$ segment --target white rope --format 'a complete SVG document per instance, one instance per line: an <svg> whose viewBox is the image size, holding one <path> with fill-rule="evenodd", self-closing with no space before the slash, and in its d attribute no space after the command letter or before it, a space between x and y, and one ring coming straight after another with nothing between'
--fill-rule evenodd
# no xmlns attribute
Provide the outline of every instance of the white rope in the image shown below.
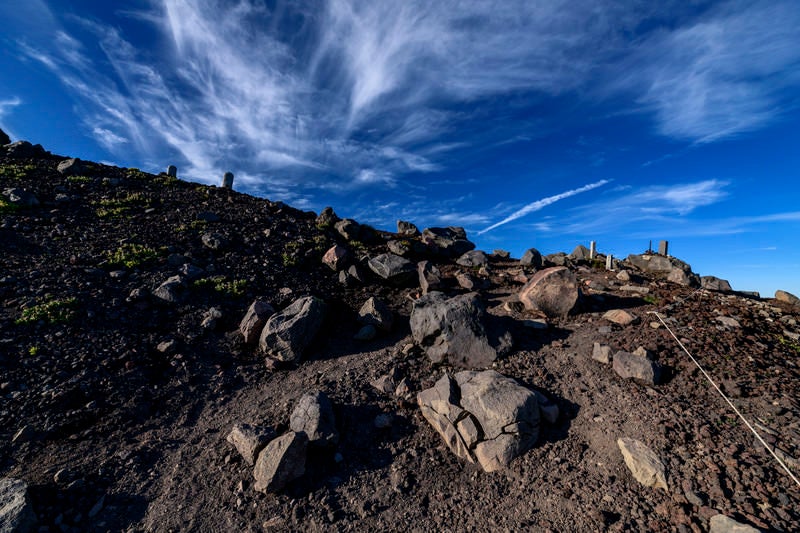
<svg viewBox="0 0 800 533"><path fill-rule="evenodd" d="M788 467L767 444L759 434L740 412L736 407L728 398L678 338L669 327L658 312L652 311L648 314L654 314L676 341L683 351L689 356L692 361L698 368L705 377L729 405L744 423L773 457L787 473L796 484L800 487L800 481L791 471Z"/></svg>

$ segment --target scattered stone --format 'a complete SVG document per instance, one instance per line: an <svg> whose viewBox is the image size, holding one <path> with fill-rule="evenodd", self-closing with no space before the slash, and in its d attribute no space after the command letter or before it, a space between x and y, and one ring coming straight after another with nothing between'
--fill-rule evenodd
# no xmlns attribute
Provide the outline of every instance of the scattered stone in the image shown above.
<svg viewBox="0 0 800 533"><path fill-rule="evenodd" d="M224 248L227 244L227 239L223 236L217 233L206 233L201 236L201 240L204 246L212 250L219 250Z"/></svg>
<svg viewBox="0 0 800 533"><path fill-rule="evenodd" d="M593 345L592 359L601 363L605 364L609 364L611 361L611 350L610 346L595 342Z"/></svg>
<svg viewBox="0 0 800 533"><path fill-rule="evenodd" d="M255 344L259 338L264 327L267 321L275 312L274 308L266 302L259 300L255 300L250 306L247 311L239 326L239 330L243 336L245 344Z"/></svg>
<svg viewBox="0 0 800 533"><path fill-rule="evenodd" d="M468 371L459 372L452 378L446 374L431 388L420 392L417 397L423 416L444 439L447 445L458 457L472 462L477 461L485 471L489 472L504 468L517 456L531 448L538 439L540 412L536 394L515 381L492 370L480 372Z"/></svg>
<svg viewBox="0 0 800 533"><path fill-rule="evenodd" d="M57 167L57 171L61 174L65 176L72 176L85 174L86 170L84 166L80 160L76 158L72 158L63 161L59 163Z"/></svg>
<svg viewBox="0 0 800 533"><path fill-rule="evenodd" d="M399 220L397 222L397 233L401 235L413 237L419 235L420 233L416 225L410 222Z"/></svg>
<svg viewBox="0 0 800 533"><path fill-rule="evenodd" d="M259 454L254 469L255 489L262 492L280 492L290 482L302 476L305 472L306 452L308 443L308 439L305 433L290 432L271 441Z"/></svg>
<svg viewBox="0 0 800 533"><path fill-rule="evenodd" d="M327 306L321 299L311 296L307 296L296 300L284 310L271 316L268 320L262 332L259 343L260 349L268 355L282 362L299 362L304 352L311 343L322 325Z"/></svg>
<svg viewBox="0 0 800 533"><path fill-rule="evenodd" d="M604 312L603 318L618 325L622 326L626 326L630 324L637 323L639 318L632 314L624 310L620 309L615 309L607 311L605 314Z"/></svg>
<svg viewBox="0 0 800 533"><path fill-rule="evenodd" d="M31 441L35 437L35 432L31 426L26 424L19 429L13 436L11 440L12 443L22 443Z"/></svg>
<svg viewBox="0 0 800 533"><path fill-rule="evenodd" d="M709 521L709 533L759 533L760 530L746 524L741 523L721 514L716 515L711 517Z"/></svg>
<svg viewBox="0 0 800 533"><path fill-rule="evenodd" d="M423 294L427 294L428 292L441 290L443 286L443 283L440 271L434 264L429 261L425 260L417 263L417 268L420 286Z"/></svg>
<svg viewBox="0 0 800 533"><path fill-rule="evenodd" d="M497 357L496 350L489 345L484 324L485 309L476 293L470 293L449 298L440 292L431 292L414 302L410 319L410 325L414 341L423 348L433 363L444 363L467 368L485 367L491 364Z"/></svg>
<svg viewBox="0 0 800 533"><path fill-rule="evenodd" d="M170 355L176 352L178 347L178 342L174 339L171 339L160 342L156 347L156 350L161 353L165 354Z"/></svg>
<svg viewBox="0 0 800 533"><path fill-rule="evenodd" d="M545 258L546 262L556 266L570 266L571 262L567 254L563 252L558 252L556 253L547 255Z"/></svg>
<svg viewBox="0 0 800 533"><path fill-rule="evenodd" d="M359 329L359 331L353 336L354 340L365 341L369 341L373 340L378 336L378 332L376 328L372 324L368 324Z"/></svg>
<svg viewBox="0 0 800 533"><path fill-rule="evenodd" d="M387 304L384 301L371 296L362 306L358 313L358 321L363 324L372 326L385 332L391 331L393 323L393 313Z"/></svg>
<svg viewBox="0 0 800 533"><path fill-rule="evenodd" d="M667 484L663 464L655 453L643 443L637 440L628 438L619 438L617 442L625 462L635 479L644 486L661 488L667 491L669 490Z"/></svg>
<svg viewBox="0 0 800 533"><path fill-rule="evenodd" d="M224 316L221 310L215 307L211 307L204 315L201 324L202 329L212 330L216 329L219 320Z"/></svg>
<svg viewBox="0 0 800 533"><path fill-rule="evenodd" d="M739 321L731 317L723 316L719 316L715 318L719 322L724 326L730 329L735 329L741 327Z"/></svg>
<svg viewBox="0 0 800 533"><path fill-rule="evenodd" d="M371 386L380 392L386 394L390 394L395 388L394 381L391 376L387 375L382 375L377 379L371 382Z"/></svg>
<svg viewBox="0 0 800 533"><path fill-rule="evenodd" d="M248 465L254 465L260 451L276 436L274 431L270 428L258 427L243 423L239 423L234 425L230 433L227 435L226 440L234 446Z"/></svg>
<svg viewBox="0 0 800 533"><path fill-rule="evenodd" d="M533 277L521 290L519 294L519 299L528 310L540 310L550 317L564 316L574 309L580 295L577 280L574 274L565 267L552 267L537 272Z"/></svg>
<svg viewBox="0 0 800 533"><path fill-rule="evenodd" d="M791 293L781 290L777 290L775 293L775 299L794 306L800 307L800 298Z"/></svg>
<svg viewBox="0 0 800 533"><path fill-rule="evenodd" d="M721 292L733 292L729 282L726 280L718 278L714 276L701 276L701 286L703 289L716 291Z"/></svg>
<svg viewBox="0 0 800 533"><path fill-rule="evenodd" d="M495 249L492 255L497 258L499 259L503 259L505 260L510 259L510 252L505 250L499 249Z"/></svg>
<svg viewBox="0 0 800 533"><path fill-rule="evenodd" d="M322 258L322 262L333 270L336 271L342 270L351 257L347 249L343 246L337 244L328 249Z"/></svg>
<svg viewBox="0 0 800 533"><path fill-rule="evenodd" d="M652 386L659 383L661 375L661 368L659 364L644 357L624 351L617 351L613 357L613 369L619 376L625 379L633 379Z"/></svg>
<svg viewBox="0 0 800 533"><path fill-rule="evenodd" d="M33 531L36 526L36 517L29 501L27 490L27 484L23 480L11 478L2 478L0 481L0 531L12 533L27 533Z"/></svg>
<svg viewBox="0 0 800 533"><path fill-rule="evenodd" d="M172 276L160 284L152 293L154 297L165 303L172 304L178 303L182 300L186 287L184 280L181 276Z"/></svg>
<svg viewBox="0 0 800 533"><path fill-rule="evenodd" d="M446 228L428 228L422 231L422 236L423 242L431 245L436 252L441 255L452 258L458 257L475 248L475 244L467 240L465 230L460 227L448 227Z"/></svg>
<svg viewBox="0 0 800 533"><path fill-rule="evenodd" d="M667 281L683 286L699 286L699 279L694 275L688 273L681 269L676 268L671 271L667 277Z"/></svg>
<svg viewBox="0 0 800 533"><path fill-rule="evenodd" d="M644 287L632 285L624 285L619 288L620 291L627 292L633 292L641 294L647 294L651 291L648 287Z"/></svg>
<svg viewBox="0 0 800 533"><path fill-rule="evenodd" d="M530 266L538 269L544 266L543 258L540 252L534 248L529 248L523 255L520 261L520 265Z"/></svg>
<svg viewBox="0 0 800 533"><path fill-rule="evenodd" d="M488 258L484 252L479 250L471 250L460 256L456 261L456 263L462 266L473 268L487 266L488 264Z"/></svg>
<svg viewBox="0 0 800 533"><path fill-rule="evenodd" d="M620 281L624 281L626 282L630 281L631 277L628 271L626 270L622 270L616 275L616 279Z"/></svg>
<svg viewBox="0 0 800 533"><path fill-rule="evenodd" d="M475 277L463 272L458 272L456 275L456 280L459 286L464 289L471 291L480 288L483 284L479 283Z"/></svg>
<svg viewBox="0 0 800 533"><path fill-rule="evenodd" d="M40 203L36 195L28 191L18 188L10 188L3 190L3 196L12 204L24 207L34 207L40 205Z"/></svg>
<svg viewBox="0 0 800 533"><path fill-rule="evenodd" d="M351 265L347 270L343 270L339 272L339 282L346 286L350 287L355 285L364 283L364 278L359 268L355 265Z"/></svg>
<svg viewBox="0 0 800 533"><path fill-rule="evenodd" d="M290 429L295 432L305 432L309 444L323 447L335 446L338 442L339 436L336 426L332 404L327 396L322 391L314 390L306 393L300 398L290 417Z"/></svg>
<svg viewBox="0 0 800 533"><path fill-rule="evenodd" d="M368 267L376 274L383 279L395 285L405 285L414 278L415 269L415 265L406 259L397 255L390 253L385 253L368 260Z"/></svg>

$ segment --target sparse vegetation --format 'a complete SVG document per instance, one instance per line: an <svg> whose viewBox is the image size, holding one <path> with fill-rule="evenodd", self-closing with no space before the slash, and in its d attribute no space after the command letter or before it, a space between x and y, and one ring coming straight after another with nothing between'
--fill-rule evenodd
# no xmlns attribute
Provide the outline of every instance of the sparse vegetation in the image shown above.
<svg viewBox="0 0 800 533"><path fill-rule="evenodd" d="M800 342L794 341L783 336L778 336L778 340L779 344L787 348L795 353L795 354L800 355Z"/></svg>
<svg viewBox="0 0 800 533"><path fill-rule="evenodd" d="M4 198L0 197L0 215L10 214L15 212L19 210L21 207L8 201Z"/></svg>
<svg viewBox="0 0 800 533"><path fill-rule="evenodd" d="M289 241L284 247L284 251L282 254L282 262L285 267L293 267L297 266L300 262L299 254L300 250L300 243L295 241Z"/></svg>
<svg viewBox="0 0 800 533"><path fill-rule="evenodd" d="M31 356L35 356L39 354L40 350L40 348L39 347L34 345L35 346L31 346L28 350L28 355Z"/></svg>
<svg viewBox="0 0 800 533"><path fill-rule="evenodd" d="M197 289L211 288L218 293L233 297L239 297L244 295L247 284L247 280L234 280L230 281L224 276L212 276L214 277L202 278L193 282L192 286Z"/></svg>
<svg viewBox="0 0 800 533"><path fill-rule="evenodd" d="M100 206L96 209L96 213L99 218L119 218L129 213L129 211L135 207L149 207L149 200L141 193L131 193L124 197L112 199L103 199L93 204Z"/></svg>
<svg viewBox="0 0 800 533"><path fill-rule="evenodd" d="M91 177L85 176L70 176L66 178L66 182L73 184L87 184L93 181Z"/></svg>
<svg viewBox="0 0 800 533"><path fill-rule="evenodd" d="M19 325L30 324L42 321L50 324L63 323L68 322L74 318L76 313L75 307L77 302L75 297L63 299L55 299L24 309L20 318L14 322Z"/></svg>
<svg viewBox="0 0 800 533"><path fill-rule="evenodd" d="M658 299L656 296L647 294L649 295L647 295L643 296L643 300L649 304L653 305L657 305Z"/></svg>
<svg viewBox="0 0 800 533"><path fill-rule="evenodd" d="M126 173L127 177L130 179L142 180L147 179L149 175L137 168L129 168Z"/></svg>
<svg viewBox="0 0 800 533"><path fill-rule="evenodd" d="M6 165L0 165L0 176L3 176L7 178L19 179L23 179L27 177L28 172L35 170L36 166L29 164L25 165L17 164L10 164Z"/></svg>
<svg viewBox="0 0 800 533"><path fill-rule="evenodd" d="M123 265L128 268L134 268L158 258L159 254L157 250L144 245L127 243L120 246L117 250L107 253L107 257L110 264L115 265Z"/></svg>
<svg viewBox="0 0 800 533"><path fill-rule="evenodd" d="M198 219L194 220L187 224L182 224L176 227L176 232L183 232L191 230L196 230L201 231L208 227L208 222L204 220Z"/></svg>

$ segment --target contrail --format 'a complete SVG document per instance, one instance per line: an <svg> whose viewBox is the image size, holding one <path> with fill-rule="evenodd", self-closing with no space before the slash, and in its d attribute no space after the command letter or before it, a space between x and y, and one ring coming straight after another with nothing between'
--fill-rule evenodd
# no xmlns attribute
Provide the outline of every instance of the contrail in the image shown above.
<svg viewBox="0 0 800 533"><path fill-rule="evenodd" d="M612 181L604 179L576 189L571 190L533 202L513 213L506 218L476 233L480 235L519 218L548 206L558 201L581 193L586 192L604 185Z"/></svg>

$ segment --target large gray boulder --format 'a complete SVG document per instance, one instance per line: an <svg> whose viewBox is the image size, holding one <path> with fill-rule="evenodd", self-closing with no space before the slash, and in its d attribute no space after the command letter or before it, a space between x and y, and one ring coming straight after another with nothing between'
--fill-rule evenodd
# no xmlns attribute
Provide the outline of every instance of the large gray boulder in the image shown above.
<svg viewBox="0 0 800 533"><path fill-rule="evenodd" d="M664 256L645 254L632 254L627 257L627 262L633 265L643 272L669 274L675 268L670 260L670 259Z"/></svg>
<svg viewBox="0 0 800 533"><path fill-rule="evenodd" d="M311 343L321 327L323 322L327 306L321 299L311 296L306 296L295 301L284 310L271 316L268 320L262 332L259 343L260 349L268 355L280 361L287 362L299 362L307 348Z"/></svg>
<svg viewBox="0 0 800 533"><path fill-rule="evenodd" d="M243 336L245 344L254 344L259 338L267 321L275 312L274 308L266 302L259 300L255 300L248 309L239 326L239 330Z"/></svg>
<svg viewBox="0 0 800 533"><path fill-rule="evenodd" d="M448 446L457 456L470 462L478 462L485 471L490 472L504 468L516 457L531 448L539 437L540 410L536 394L515 381L492 370L480 372L470 371L459 372L452 378L448 375L443 376L431 389L421 391L417 396L417 401L425 418L443 438Z"/></svg>
<svg viewBox="0 0 800 533"><path fill-rule="evenodd" d="M264 492L279 492L290 482L302 476L305 472L305 467L308 438L305 433L290 432L271 441L259 454L254 469L255 489Z"/></svg>
<svg viewBox="0 0 800 533"><path fill-rule="evenodd" d="M322 262L333 270L338 272L346 266L350 259L349 251L343 246L337 244L328 249L322 258Z"/></svg>
<svg viewBox="0 0 800 533"><path fill-rule="evenodd" d="M0 481L0 532L19 533L27 533L34 530L36 526L36 518L29 500L27 492L27 485L23 480L11 478L2 478Z"/></svg>
<svg viewBox="0 0 800 533"><path fill-rule="evenodd" d="M172 276L157 286L152 292L153 296L164 303L173 304L180 302L182 300L186 290L186 284L184 278L178 275Z"/></svg>
<svg viewBox="0 0 800 533"><path fill-rule="evenodd" d="M643 356L624 351L617 351L613 357L613 368L620 377L627 379L633 379L652 386L660 382L662 370L661 366L657 363Z"/></svg>
<svg viewBox="0 0 800 533"><path fill-rule="evenodd" d="M462 266L473 268L478 267L483 267L488 265L488 258L484 252L479 250L471 250L460 256L456 261L456 263Z"/></svg>
<svg viewBox="0 0 800 533"><path fill-rule="evenodd" d="M334 446L338 443L339 436L335 423L335 418L332 405L328 397L322 391L314 390L306 393L299 399L290 417L290 429L295 432L304 432L308 438L309 444L325 447Z"/></svg>
<svg viewBox="0 0 800 533"><path fill-rule="evenodd" d="M476 293L470 293L449 298L442 293L433 291L414 302L410 319L410 325L414 341L424 349L433 363L445 363L466 368L487 367L497 358L496 350L489 344L484 323L485 309Z"/></svg>
<svg viewBox="0 0 800 533"><path fill-rule="evenodd" d="M34 207L39 205L40 203L35 194L29 191L19 188L8 188L2 191L2 195L11 203L18 206L27 207Z"/></svg>
<svg viewBox="0 0 800 533"><path fill-rule="evenodd" d="M416 272L416 268L415 264L400 256L390 253L385 253L368 260L368 267L377 275L383 279L394 285L405 285L414 280Z"/></svg>
<svg viewBox="0 0 800 533"><path fill-rule="evenodd" d="M61 174L65 176L71 176L84 174L86 172L86 168L80 160L76 158L71 158L63 161L59 163L57 167L57 171Z"/></svg>
<svg viewBox="0 0 800 533"><path fill-rule="evenodd" d="M575 248L568 256L571 260L576 261L590 261L590 250L582 245L577 245Z"/></svg>
<svg viewBox="0 0 800 533"><path fill-rule="evenodd" d="M257 427L242 423L238 423L233 426L231 432L226 436L226 441L233 445L244 459L247 464L254 465L259 453L276 435L274 431L270 428Z"/></svg>
<svg viewBox="0 0 800 533"><path fill-rule="evenodd" d="M525 252L520 260L520 264L526 266L531 266L535 268L542 268L544 265L544 260L540 252L534 248L530 248Z"/></svg>
<svg viewBox="0 0 800 533"><path fill-rule="evenodd" d="M730 283L726 280L718 278L714 276L701 276L701 287L704 289L716 291L721 292L733 292Z"/></svg>
<svg viewBox="0 0 800 533"><path fill-rule="evenodd" d="M692 287L696 287L700 285L700 280L697 275L679 268L675 268L667 275L667 281L683 286Z"/></svg>
<svg viewBox="0 0 800 533"><path fill-rule="evenodd" d="M566 267L553 267L538 271L522 289L518 295L519 299L528 310L540 310L550 317L554 317L567 315L577 304L580 294L577 280L574 274Z"/></svg>
<svg viewBox="0 0 800 533"><path fill-rule="evenodd" d="M423 242L432 247L435 252L445 257L454 258L458 257L475 248L475 244L467 239L465 230L461 227L451 227L443 228L435 227L423 229L422 238Z"/></svg>
<svg viewBox="0 0 800 533"><path fill-rule="evenodd" d="M644 486L661 488L668 491L665 473L664 465L655 453L643 443L637 440L628 438L618 438L617 443L625 462L635 479Z"/></svg>
<svg viewBox="0 0 800 533"><path fill-rule="evenodd" d="M349 241L357 241L361 239L361 231L362 233L361 225L353 219L343 219L335 222L334 226L335 230L345 239Z"/></svg>
<svg viewBox="0 0 800 533"><path fill-rule="evenodd" d="M718 514L710 518L709 523L709 533L759 533L759 530L749 525L741 523L726 516L721 514Z"/></svg>
<svg viewBox="0 0 800 533"><path fill-rule="evenodd" d="M420 234L417 226L410 222L406 221L398 220L397 223L397 233L401 235L413 237Z"/></svg>
<svg viewBox="0 0 800 533"><path fill-rule="evenodd" d="M45 152L44 148L39 144L33 146L30 142L21 140L13 143L8 144L5 146L6 150L6 155L10 157L21 158L33 158L44 154Z"/></svg>

